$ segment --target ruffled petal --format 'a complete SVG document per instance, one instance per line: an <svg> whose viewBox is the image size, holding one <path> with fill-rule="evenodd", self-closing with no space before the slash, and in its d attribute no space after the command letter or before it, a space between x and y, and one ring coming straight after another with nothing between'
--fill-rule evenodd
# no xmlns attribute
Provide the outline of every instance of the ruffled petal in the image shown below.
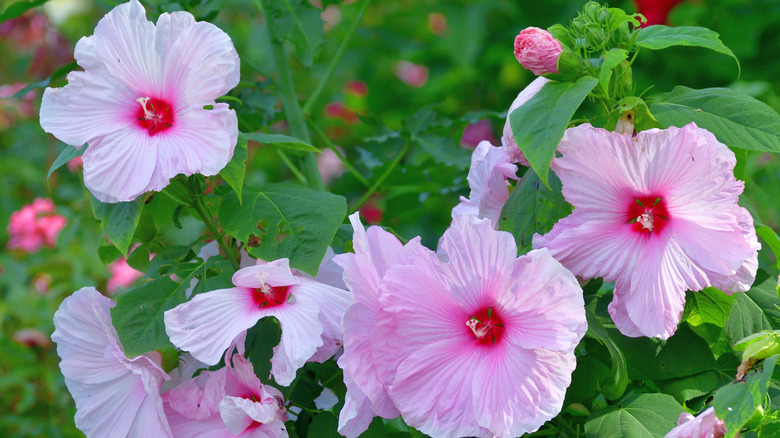
<svg viewBox="0 0 780 438"><path fill-rule="evenodd" d="M152 138L159 138L159 146L157 147L156 166L147 190L158 191L167 186L171 178L179 174L190 175L198 173L208 176L214 175L221 171L231 159L236 142L232 133L237 134L237 119L234 111L229 109L226 104L216 104L213 110L194 109L178 115L174 126ZM215 117L229 119L231 127L228 131L213 119Z"/></svg>
<svg viewBox="0 0 780 438"><path fill-rule="evenodd" d="M93 140L83 155L84 169L84 183L96 198L102 202L118 202L131 201L150 189L150 184L156 165L159 141L157 137L151 137L141 130L129 128Z"/></svg>
<svg viewBox="0 0 780 438"><path fill-rule="evenodd" d="M347 383L347 393L345 397L345 402L339 414L338 433L348 438L356 438L366 431L374 417L371 407L370 400L357 388L351 388ZM344 376L345 384L347 381L346 372Z"/></svg>
<svg viewBox="0 0 780 438"><path fill-rule="evenodd" d="M254 303L251 292L243 288L231 288L218 290L197 295L191 300L165 312L164 319L167 334L174 345L191 353L193 357L209 365L217 364L225 351L239 334L255 325L259 319L265 315Z"/></svg>
<svg viewBox="0 0 780 438"><path fill-rule="evenodd" d="M508 289L511 293L504 296L499 305L507 311L503 318L507 332L506 336L511 336L514 344L524 349L544 348L548 350L566 353L572 352L584 335L587 329L582 291L574 275L553 258L546 249L532 251L516 260L511 277L513 281Z"/></svg>
<svg viewBox="0 0 780 438"><path fill-rule="evenodd" d="M318 317L319 309L316 303L303 296L298 296L293 289L294 302L265 309L263 316L274 316L279 320L282 332L280 342L273 350L272 365L272 373L276 382L284 386L289 385L295 378L297 370L303 366L315 353L323 343L322 336L323 327Z"/></svg>
<svg viewBox="0 0 780 438"><path fill-rule="evenodd" d="M44 131L52 134L65 143L78 147L97 138L123 130L136 122L134 118L138 105L132 92L106 75L90 72L71 72L68 76L68 84L62 88L47 88L43 95L40 112L40 123Z"/></svg>
<svg viewBox="0 0 780 438"><path fill-rule="evenodd" d="M304 277L301 284L295 288L295 293L315 302L319 308L318 316L323 328L322 337L323 344L311 360L317 362L323 362L335 354L343 342L343 331L341 325L342 319L350 302L350 293L345 290L336 288Z"/></svg>
<svg viewBox="0 0 780 438"><path fill-rule="evenodd" d="M245 431L253 422L266 423L273 421L278 407L267 403L259 403L249 399L229 396L222 399L220 403L220 415L227 429L234 435L238 435Z"/></svg>
<svg viewBox="0 0 780 438"><path fill-rule="evenodd" d="M752 254L744 260L742 264L733 275L723 275L709 271L707 274L711 281L713 286L728 294L748 291L754 282L758 267L758 250L762 247L758 242L752 216L747 210L741 207L737 207L738 221L743 237L752 250Z"/></svg>
<svg viewBox="0 0 780 438"><path fill-rule="evenodd" d="M545 349L526 350L508 342L501 345L502 351L496 351L477 362L473 386L473 409L479 425L489 430L494 436L510 438L533 432L560 412L566 391L571 382L571 375L577 363L573 353L552 352Z"/></svg>
<svg viewBox="0 0 780 438"><path fill-rule="evenodd" d="M492 146L487 140L479 143L472 155L472 162L467 179L471 190L469 199L462 198L460 204L453 209L452 214L453 219L463 214L472 214L481 218L488 218L496 229L501 211L509 196L507 178L517 179L516 175L517 167L511 163L510 157L502 149Z"/></svg>

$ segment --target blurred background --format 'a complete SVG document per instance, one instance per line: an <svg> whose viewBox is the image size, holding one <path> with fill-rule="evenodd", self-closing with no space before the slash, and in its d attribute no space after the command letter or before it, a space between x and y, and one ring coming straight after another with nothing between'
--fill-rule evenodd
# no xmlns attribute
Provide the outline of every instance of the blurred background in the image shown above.
<svg viewBox="0 0 780 438"><path fill-rule="evenodd" d="M324 94L310 110L309 118L322 132L312 134L314 145L326 150L326 140L335 144L363 176L375 182L402 148L408 133L419 140L373 196L359 208L366 223L382 223L406 239L419 235L432 248L450 221L450 211L461 195L468 195L466 177L471 151L481 139L499 144L508 106L535 75L523 69L513 57L513 37L527 25L545 28L555 23L567 24L586 1L551 0L481 1L394 0L372 2ZM65 297L81 287L94 286L108 294L120 293L143 275L109 246L90 210L88 191L83 188L80 159L72 160L46 178L49 168L66 146L43 132L37 121L42 90L49 80L57 87L65 84L61 67L71 64L74 44L80 37L91 34L98 20L117 3L108 1L52 0L0 25L0 188L0 437L82 437L73 424L75 409L57 365L59 360L50 339L53 313ZM624 0L609 5L644 14L655 24L704 26L717 31L741 62L741 76L730 58L702 49L680 48L640 52L633 71L639 88L651 95L670 91L673 86L737 88L780 111L780 0ZM141 1L152 21L163 11L188 10L201 20L210 20L230 34L242 59L242 83L230 93L242 132L287 132L275 87L264 20L251 0L182 0L177 2ZM303 100L313 91L364 1L312 0L324 21L323 47L310 70L291 57L297 94ZM763 223L780 230L780 163L766 154L749 152L745 170L750 179L743 201L752 205ZM274 150L250 142L246 184L257 187L267 183L294 179ZM183 216L179 224L160 224L142 216L139 231L159 248L173 244L193 245L203 231L199 222ZM320 153L319 164L330 190L344 196L352 206L366 191L366 186L345 169L333 152ZM38 242L11 241L8 230L40 217L57 218L39 225L43 237ZM28 94L11 98L29 84L38 84ZM775 263L768 252L761 251L761 264ZM0 12L16 2L0 0Z"/></svg>

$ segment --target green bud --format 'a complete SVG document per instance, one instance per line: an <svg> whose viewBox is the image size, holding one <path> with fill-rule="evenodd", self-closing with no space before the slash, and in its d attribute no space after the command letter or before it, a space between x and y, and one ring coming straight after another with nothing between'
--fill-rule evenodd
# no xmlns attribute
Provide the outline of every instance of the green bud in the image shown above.
<svg viewBox="0 0 780 438"><path fill-rule="evenodd" d="M743 362L751 359L756 360L765 359L776 354L780 354L780 331L763 331L747 337L739 341L734 347L734 351L743 351L742 358Z"/></svg>
<svg viewBox="0 0 780 438"><path fill-rule="evenodd" d="M178 352L175 348L171 347L163 347L156 350L161 354L162 358L162 367L165 372L168 373L175 369L179 366L179 356Z"/></svg>

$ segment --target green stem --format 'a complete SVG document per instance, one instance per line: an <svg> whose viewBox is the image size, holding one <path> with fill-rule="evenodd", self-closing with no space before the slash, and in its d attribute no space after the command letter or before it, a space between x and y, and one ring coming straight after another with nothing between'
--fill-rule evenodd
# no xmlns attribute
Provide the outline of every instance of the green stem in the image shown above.
<svg viewBox="0 0 780 438"><path fill-rule="evenodd" d="M292 162L285 152L275 148L276 152L289 169L294 175L301 183L303 185L307 185L307 180L305 176L301 172Z"/></svg>
<svg viewBox="0 0 780 438"><path fill-rule="evenodd" d="M223 234L219 232L218 228L213 219L213 216L203 201L202 195L193 191L189 184L185 184L192 196L192 201L190 204L195 210L201 218L205 225L214 236L218 244L230 261L235 270L240 269L240 265L236 252L231 250L225 243Z"/></svg>
<svg viewBox="0 0 780 438"><path fill-rule="evenodd" d="M255 5L262 11L266 20L268 33L273 60L277 74L276 80L281 96L283 108L292 134L307 143L312 143L295 90L291 73L287 63L287 50L281 39L277 37L272 15L268 13L270 0L254 0ZM316 190L324 190L324 184L318 169L315 154L310 152L304 155L301 161L302 170L309 187Z"/></svg>
<svg viewBox="0 0 780 438"><path fill-rule="evenodd" d="M402 150L394 159L385 171L368 190L353 206L348 214L348 215L354 213L369 198L391 173L406 154L411 143L407 140Z"/></svg>
<svg viewBox="0 0 780 438"><path fill-rule="evenodd" d="M355 33L371 1L372 0L363 0L363 4L357 15L351 24L344 38L335 53L324 75L314 90L307 99L302 109L304 114L309 114L319 98L331 80L336 67L340 61L349 42Z"/></svg>
<svg viewBox="0 0 780 438"><path fill-rule="evenodd" d="M344 165L347 170L367 188L371 188L371 182L355 169L342 153L332 143L312 119L306 119L310 128L315 134L326 146L333 151Z"/></svg>

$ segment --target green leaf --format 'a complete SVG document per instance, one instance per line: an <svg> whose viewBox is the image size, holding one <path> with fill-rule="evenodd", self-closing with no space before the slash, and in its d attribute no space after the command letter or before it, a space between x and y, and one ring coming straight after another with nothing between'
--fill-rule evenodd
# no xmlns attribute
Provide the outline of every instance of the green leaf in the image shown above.
<svg viewBox="0 0 780 438"><path fill-rule="evenodd" d="M232 158L225 168L220 171L221 176L231 187L237 194L240 201L241 200L244 179L246 171L247 147L247 138L243 133L239 133L237 144Z"/></svg>
<svg viewBox="0 0 780 438"><path fill-rule="evenodd" d="M708 394L718 386L718 379L715 371L708 371L697 374L679 378L663 380L655 380L654 382L662 392L673 396L678 402L683 403L694 398L703 396Z"/></svg>
<svg viewBox="0 0 780 438"><path fill-rule="evenodd" d="M768 276L761 283L753 286L748 292L735 294L735 299L724 328L728 341L732 346L742 339L757 332L764 330L780 329L780 301L778 297L776 277ZM760 281L757 276L756 284Z"/></svg>
<svg viewBox="0 0 780 438"><path fill-rule="evenodd" d="M469 168L471 158L471 154L466 150L458 146L452 139L431 135L420 135L413 137L417 142L421 148L427 152L433 158L435 162L461 169L465 169Z"/></svg>
<svg viewBox="0 0 780 438"><path fill-rule="evenodd" d="M253 365L256 376L269 376L271 373L271 359L273 355L273 349L279 344L281 333L281 328L278 320L274 317L264 317L256 325L247 331L246 344L247 357Z"/></svg>
<svg viewBox="0 0 780 438"><path fill-rule="evenodd" d="M755 228L757 235L768 245L775 256L776 262L776 266L780 269L780 238L773 229L767 226L763 225L757 225Z"/></svg>
<svg viewBox="0 0 780 438"><path fill-rule="evenodd" d="M703 290L692 294L693 299L689 301L689 312L686 320L690 325L697 326L706 323L714 324L720 327L724 326L728 317L734 298L715 288L707 288Z"/></svg>
<svg viewBox="0 0 780 438"><path fill-rule="evenodd" d="M630 338L620 335L617 330L608 330L625 355L628 366L628 375L633 380L647 380L675 378L688 376L716 369L717 363L706 341L694 333L685 323L679 325L676 333L670 338L664 342L648 338Z"/></svg>
<svg viewBox="0 0 780 438"><path fill-rule="evenodd" d="M628 57L628 50L614 48L604 53L604 60L600 68L599 75L599 81L604 91L608 93L610 80L612 76L613 69Z"/></svg>
<svg viewBox="0 0 780 438"><path fill-rule="evenodd" d="M191 277L187 277L180 285L167 277L161 277L141 284L118 296L116 306L111 309L111 315L114 326L127 356L131 357L146 353L171 344L165 332L163 313L186 301L184 292L189 285Z"/></svg>
<svg viewBox="0 0 780 438"><path fill-rule="evenodd" d="M0 15L0 23L20 16L30 9L41 5L47 2L49 0L35 0L31 1L18 1L10 4Z"/></svg>
<svg viewBox="0 0 780 438"><path fill-rule="evenodd" d="M250 133L245 133L244 135L248 141L249 140L264 144L268 144L293 150L299 151L319 153L320 150L298 138L292 137L286 135L278 134Z"/></svg>
<svg viewBox="0 0 780 438"><path fill-rule="evenodd" d="M270 261L286 257L290 259L291 266L302 270L312 275L316 275L320 263L346 213L346 202L343 197L326 192L313 190L299 186L284 184L270 184L259 190L245 190L241 204L234 193L227 194L222 203L219 214L221 224L227 233L247 244L248 252L255 257Z"/></svg>
<svg viewBox="0 0 780 438"><path fill-rule="evenodd" d="M94 215L101 223L101 227L111 242L122 254L126 256L130 246L144 206L146 196L139 196L136 200L128 202L108 203L102 203L93 196L91 196L90 203Z"/></svg>
<svg viewBox="0 0 780 438"><path fill-rule="evenodd" d="M610 354L612 362L610 378L604 381L601 391L607 399L614 400L622 396L626 389L629 382L627 363L623 352L614 340L614 336L602 326L597 317L589 311L585 311L588 324L587 335L599 341L606 346Z"/></svg>
<svg viewBox="0 0 780 438"><path fill-rule="evenodd" d="M342 438L337 431L338 427L338 419L332 412L321 412L315 415L309 427L307 437L310 438Z"/></svg>
<svg viewBox="0 0 780 438"><path fill-rule="evenodd" d="M662 438L677 425L678 416L685 410L673 397L665 394L641 394L628 397L618 404L594 413L585 425L585 432L587 437L609 438L636 437L655 437Z"/></svg>
<svg viewBox="0 0 780 438"><path fill-rule="evenodd" d="M559 142L573 115L598 82L596 78L585 76L574 83L564 82L550 82L544 85L540 91L526 103L512 112L510 116L510 122L515 140L529 162L534 171L539 175L541 181L549 187L548 178L549 167Z"/></svg>
<svg viewBox="0 0 780 438"><path fill-rule="evenodd" d="M532 236L536 233L543 234L548 232L558 220L570 214L572 210L561 193L561 182L553 172L550 177L550 188L543 186L535 172L527 172L512 192L502 210L499 222L499 230L512 232L517 244L519 255L531 251Z"/></svg>
<svg viewBox="0 0 780 438"><path fill-rule="evenodd" d="M68 145L66 145L65 148L59 155L51 165L47 174L47 180L53 172L61 167L71 160L82 155L86 151L86 146L79 149Z"/></svg>
<svg viewBox="0 0 780 438"><path fill-rule="evenodd" d="M270 7L269 15L273 17L266 20L276 26L276 34L279 39L286 39L295 45L298 58L307 67L312 67L314 59L319 52L323 37L323 26L324 22L321 17L321 11L313 6L308 0L275 0L268 3Z"/></svg>
<svg viewBox="0 0 780 438"><path fill-rule="evenodd" d="M700 128L708 129L722 142L731 147L764 152L780 152L780 115L769 106L749 96L728 88L711 88L696 90L677 85L671 92L659 96L661 101L648 104L652 112L664 127L674 126L681 127L694 121Z"/></svg>
<svg viewBox="0 0 780 438"><path fill-rule="evenodd" d="M756 410L763 402L766 397L770 381L778 356L776 355L766 359L759 365L755 367L755 371L749 373L745 380L730 383L719 390L715 395L713 402L716 415L725 422L727 432L724 438L731 438L737 435L742 426L752 417Z"/></svg>
<svg viewBox="0 0 780 438"><path fill-rule="evenodd" d="M721 42L718 33L703 27L687 26L670 27L662 25L653 25L645 28L641 29L636 32L636 42L637 46L653 50L658 50L674 46L690 46L706 48L729 56L734 59L739 69L739 61L730 49Z"/></svg>

